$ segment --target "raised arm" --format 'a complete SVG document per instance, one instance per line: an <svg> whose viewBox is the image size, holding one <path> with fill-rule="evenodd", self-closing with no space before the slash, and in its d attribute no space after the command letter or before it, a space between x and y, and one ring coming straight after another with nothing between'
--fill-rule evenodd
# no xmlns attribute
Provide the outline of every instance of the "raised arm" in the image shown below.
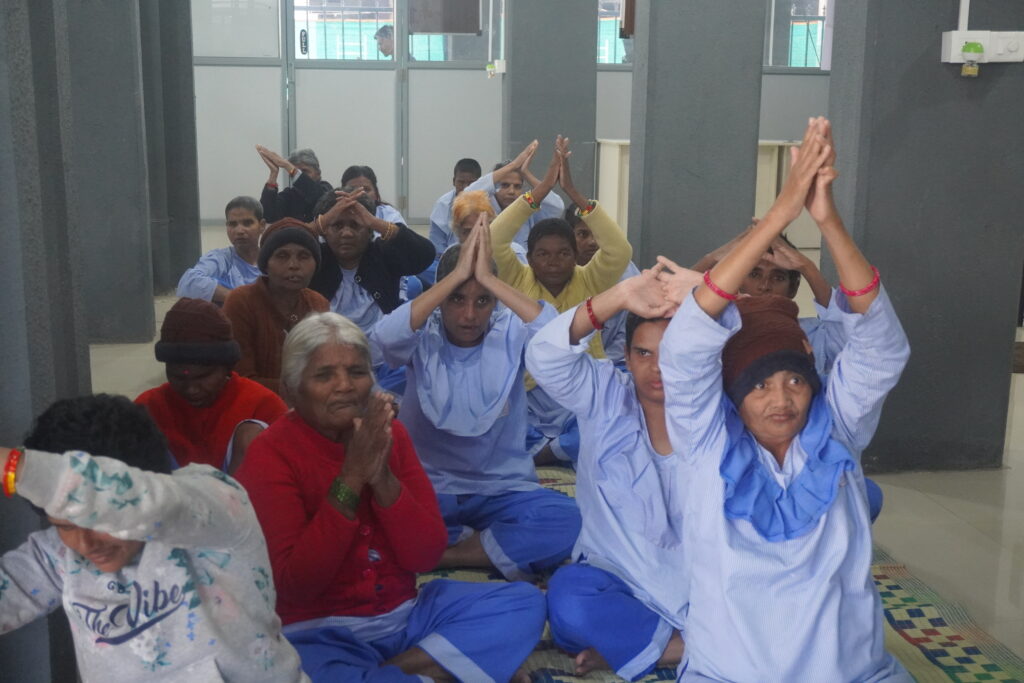
<svg viewBox="0 0 1024 683"><path fill-rule="evenodd" d="M0 556L0 585L5 589L0 592L0 635L12 631L58 609L61 605L63 582L57 570L59 553L62 546L56 535L56 530L52 528L46 531L32 533L24 544Z"/></svg>
<svg viewBox="0 0 1024 683"><path fill-rule="evenodd" d="M475 251L473 276L482 286L493 294L525 323L532 323L543 310L541 304L503 281L492 272L492 256L491 235L488 217L481 213L467 243L473 241Z"/></svg>
<svg viewBox="0 0 1024 683"><path fill-rule="evenodd" d="M409 324L412 330L418 330L422 328L434 310L440 306L448 297L472 276L475 265L475 260L481 224L479 220L466 241L460 248L457 263L453 270L431 287L410 302L410 317Z"/></svg>
<svg viewBox="0 0 1024 683"><path fill-rule="evenodd" d="M794 270L798 271L811 289L815 300L820 306L828 307L832 293L832 289L817 266L807 257L780 237L771 244L771 250L764 258L785 270Z"/></svg>
<svg viewBox="0 0 1024 683"><path fill-rule="evenodd" d="M68 520L76 525L127 539L188 546L232 547L242 542L257 529L248 497L240 485L217 470L203 466L190 466L173 475L158 474L133 468L118 460L74 451L62 454L26 450L19 462L16 475L17 493L43 509L52 517Z"/></svg>
<svg viewBox="0 0 1024 683"><path fill-rule="evenodd" d="M709 271L708 277L718 293L704 284L699 285L695 294L696 303L711 317L717 318L729 302L729 297L734 297L745 277L760 259L775 239L802 211L808 192L826 161L831 149L824 135L825 120L821 117L810 120L800 147L792 149L793 165L781 192L767 213L736 246L733 250Z"/></svg>

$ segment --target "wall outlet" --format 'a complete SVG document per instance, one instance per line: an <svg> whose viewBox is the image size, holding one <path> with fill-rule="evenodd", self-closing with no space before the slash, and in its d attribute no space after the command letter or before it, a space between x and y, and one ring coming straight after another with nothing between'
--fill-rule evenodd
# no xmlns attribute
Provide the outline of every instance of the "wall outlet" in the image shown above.
<svg viewBox="0 0 1024 683"><path fill-rule="evenodd" d="M982 44L984 48L984 53L977 63L1010 62L1024 62L1024 31L1007 32L981 31L969 30L971 31L950 31L942 33L942 44L941 61L949 63L965 63L961 50L965 42L977 42Z"/></svg>

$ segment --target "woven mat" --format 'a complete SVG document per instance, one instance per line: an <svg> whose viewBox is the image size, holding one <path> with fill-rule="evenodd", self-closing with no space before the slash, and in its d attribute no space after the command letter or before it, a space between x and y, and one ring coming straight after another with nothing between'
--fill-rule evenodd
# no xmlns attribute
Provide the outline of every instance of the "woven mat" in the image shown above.
<svg viewBox="0 0 1024 683"><path fill-rule="evenodd" d="M936 683L989 681L1024 682L1024 661L978 627L962 608L943 599L884 551L876 546L872 573L883 603L886 649L899 659L919 683ZM583 677L573 676L573 660L553 644L546 625L542 639L525 664L534 683L610 683L624 680L609 671L595 671ZM450 569L424 573L417 578L419 586L437 577L474 582L503 581L501 574L492 570ZM544 486L575 496L575 473L565 467L538 467L538 477ZM674 669L657 669L640 680L644 682L676 680ZM546 588L546 577L538 583L542 589Z"/></svg>

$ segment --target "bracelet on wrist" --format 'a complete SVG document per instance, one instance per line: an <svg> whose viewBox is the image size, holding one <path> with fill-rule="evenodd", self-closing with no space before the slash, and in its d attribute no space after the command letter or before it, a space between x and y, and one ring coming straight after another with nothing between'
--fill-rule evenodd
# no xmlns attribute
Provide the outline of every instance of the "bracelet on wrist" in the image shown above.
<svg viewBox="0 0 1024 683"><path fill-rule="evenodd" d="M720 297L729 301L735 301L739 298L737 294L733 294L725 291L718 287L711 279L710 274L710 270L704 271L703 280L705 285L714 293Z"/></svg>
<svg viewBox="0 0 1024 683"><path fill-rule="evenodd" d="M527 191L522 195L530 207L530 208L535 210L540 208L540 202L536 202L533 196L531 191Z"/></svg>
<svg viewBox="0 0 1024 683"><path fill-rule="evenodd" d="M588 297L585 302L585 308L590 321L595 330L601 331L604 327L604 324L599 321L594 312L592 306L592 297Z"/></svg>
<svg viewBox="0 0 1024 683"><path fill-rule="evenodd" d="M264 186L276 189L278 188L278 183L274 182L267 182Z"/></svg>
<svg viewBox="0 0 1024 683"><path fill-rule="evenodd" d="M583 218L589 215L593 212L597 205L596 201L591 199L587 201L584 205L578 207L576 213L578 217Z"/></svg>
<svg viewBox="0 0 1024 683"><path fill-rule="evenodd" d="M873 280L864 288L857 290L850 290L840 283L840 290L848 297L858 297L869 293L879 287L880 283L880 274L876 267L872 265L871 268L874 274Z"/></svg>
<svg viewBox="0 0 1024 683"><path fill-rule="evenodd" d="M12 497L16 492L16 486L17 468L20 460L24 454L24 449L20 448L14 448L9 451L3 470L2 488L6 497Z"/></svg>
<svg viewBox="0 0 1024 683"><path fill-rule="evenodd" d="M329 498L344 507L350 507L353 511L358 508L360 501L360 496L338 476L332 483L328 493Z"/></svg>

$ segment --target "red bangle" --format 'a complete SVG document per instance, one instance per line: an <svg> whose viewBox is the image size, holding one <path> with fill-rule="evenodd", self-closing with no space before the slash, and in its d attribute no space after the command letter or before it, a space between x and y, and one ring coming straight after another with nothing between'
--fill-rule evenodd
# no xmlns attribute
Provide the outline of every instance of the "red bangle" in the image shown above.
<svg viewBox="0 0 1024 683"><path fill-rule="evenodd" d="M279 187L277 183L273 183L269 182L264 185L267 187L275 188Z"/></svg>
<svg viewBox="0 0 1024 683"><path fill-rule="evenodd" d="M863 288L858 290L850 290L848 289L840 283L840 290L848 297L855 297L864 295L878 288L880 283L880 273L872 264L871 269L874 273L874 277L870 284Z"/></svg>
<svg viewBox="0 0 1024 683"><path fill-rule="evenodd" d="M6 497L12 497L16 492L16 488L15 483L17 468L19 462L25 451L16 448L10 450L3 471L3 491Z"/></svg>
<svg viewBox="0 0 1024 683"><path fill-rule="evenodd" d="M595 330L599 331L603 329L604 325L600 323L592 309L592 297L588 297L585 302L585 308L591 323Z"/></svg>
<svg viewBox="0 0 1024 683"><path fill-rule="evenodd" d="M735 294L731 294L721 289L716 285L713 282L710 277L710 269L703 274L703 280L706 286L715 294L729 301L736 301L739 297Z"/></svg>

